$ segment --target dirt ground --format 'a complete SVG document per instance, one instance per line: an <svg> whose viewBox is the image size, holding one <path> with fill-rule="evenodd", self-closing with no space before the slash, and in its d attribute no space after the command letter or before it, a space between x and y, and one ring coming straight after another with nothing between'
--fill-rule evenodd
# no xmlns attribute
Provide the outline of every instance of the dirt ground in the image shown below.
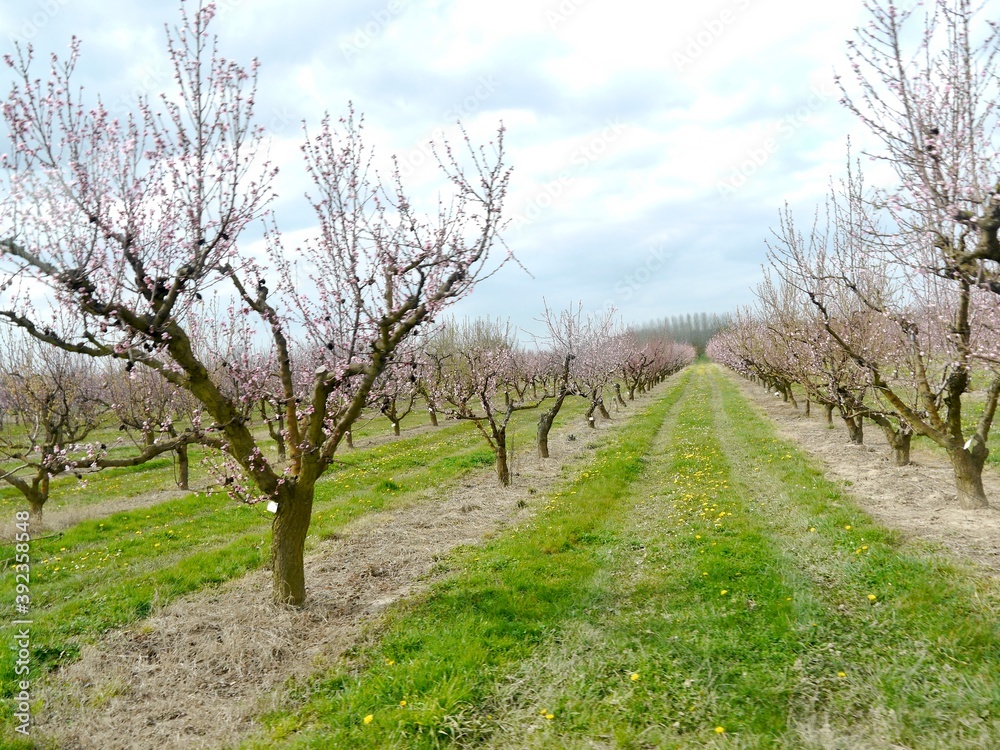
<svg viewBox="0 0 1000 750"><path fill-rule="evenodd" d="M957 561L972 562L995 576L1000 576L1000 475L988 466L984 476L984 485L993 507L985 510L963 510L958 507L951 468L945 456L918 449L912 450L910 466L898 467L893 464L890 450L880 430L873 424L865 424L865 446L849 443L843 422L835 415L833 429L827 426L822 408L814 408L810 417L804 415L804 404L798 409L768 391L739 378L733 377L748 398L775 423L781 436L798 444L800 448L821 462L828 477L845 483L845 488L867 512L887 526L941 545Z"/></svg>
<svg viewBox="0 0 1000 750"><path fill-rule="evenodd" d="M434 579L435 562L459 545L478 544L498 530L529 518L541 497L572 466L588 459L596 438L624 422L616 418L594 431L581 423L557 425L550 435L551 460L538 460L531 445L521 446L512 463L513 486L501 490L491 467L471 474L456 486L438 488L406 507L368 515L349 526L340 537L319 543L306 559L307 604L299 610L271 605L269 572L260 571L167 604L135 626L106 634L97 645L84 647L80 659L50 677L38 692L45 708L37 714L36 735L55 742L59 748L216 748L235 744L255 730L255 717L281 704L290 679L315 673L357 644L387 605L425 590Z"/></svg>

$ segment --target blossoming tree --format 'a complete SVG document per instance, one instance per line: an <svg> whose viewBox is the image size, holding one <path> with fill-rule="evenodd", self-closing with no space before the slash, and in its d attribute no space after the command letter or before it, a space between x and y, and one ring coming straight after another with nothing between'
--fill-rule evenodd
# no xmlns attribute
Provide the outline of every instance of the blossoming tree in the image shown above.
<svg viewBox="0 0 1000 750"><path fill-rule="evenodd" d="M428 217L418 210L395 174L384 182L363 139L363 121L352 112L338 121L328 116L306 138L302 151L314 185L308 201L316 213L318 231L300 248L285 250L273 217L268 220L266 259L253 254L239 242L249 227L267 216L276 168L267 160L264 129L254 119L257 61L246 67L220 56L209 30L215 7L209 4L188 13L182 4L181 23L167 35L176 88L156 102L140 99L135 115L117 120L100 101L86 103L73 78L81 45L74 39L68 61L53 57L48 78L37 77L30 47L5 58L17 81L2 109L12 144L3 162L5 182L0 210L0 318L52 346L89 356L115 358L152 369L196 399L204 410L202 443L226 454L240 474L233 479L245 494L274 503L272 554L274 599L297 605L306 598L303 557L317 479L332 465L334 455L398 347L451 302L467 294L492 266L509 176L504 160L502 127L494 141L476 149L467 137L464 158L446 144L437 152L448 190ZM288 455L284 468L271 460L259 444L252 412L223 383L202 343L218 325L202 297L214 289L230 301L231 321L266 349L272 372L256 374L244 397L281 405ZM69 325L59 330L44 327L37 307L39 295L73 313Z"/></svg>
<svg viewBox="0 0 1000 750"><path fill-rule="evenodd" d="M457 419L472 421L493 451L499 485L506 487L511 483L510 455L507 430L515 412L538 407L542 399L527 401L520 396L526 389L523 384L529 380L508 322L490 319L476 319L457 325L453 324L440 332L433 347L440 353L447 352L449 356L441 357L442 368L435 382L435 402L441 404L444 411Z"/></svg>

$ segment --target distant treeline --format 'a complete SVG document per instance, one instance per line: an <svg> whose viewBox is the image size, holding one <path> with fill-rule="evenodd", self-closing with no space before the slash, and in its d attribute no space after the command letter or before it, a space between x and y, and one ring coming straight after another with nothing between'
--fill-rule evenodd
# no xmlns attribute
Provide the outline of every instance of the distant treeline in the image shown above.
<svg viewBox="0 0 1000 750"><path fill-rule="evenodd" d="M703 354L707 343L715 334L730 324L731 318L730 314L702 313L670 316L648 322L633 329L640 338L651 338L667 334L676 342L692 344L699 355Z"/></svg>

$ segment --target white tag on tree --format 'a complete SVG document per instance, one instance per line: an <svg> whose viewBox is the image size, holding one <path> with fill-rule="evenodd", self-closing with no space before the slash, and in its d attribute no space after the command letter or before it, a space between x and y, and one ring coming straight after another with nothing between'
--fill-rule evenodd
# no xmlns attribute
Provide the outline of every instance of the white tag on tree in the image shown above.
<svg viewBox="0 0 1000 750"><path fill-rule="evenodd" d="M267 506L267 510L272 513L277 513L278 509L278 505L277 502L272 500L268 502Z"/></svg>

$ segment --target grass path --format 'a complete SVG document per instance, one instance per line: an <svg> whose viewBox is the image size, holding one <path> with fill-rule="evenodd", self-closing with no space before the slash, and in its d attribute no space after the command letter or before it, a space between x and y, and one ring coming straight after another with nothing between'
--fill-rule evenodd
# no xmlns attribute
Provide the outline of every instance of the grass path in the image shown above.
<svg viewBox="0 0 1000 750"><path fill-rule="evenodd" d="M265 718L266 730L250 747L702 748L990 748L1000 746L1000 596L991 580L941 562L930 549L877 526L748 406L734 385L713 366L700 364L681 375L659 401L625 427L574 477L549 497L535 520L481 548L457 552L446 561L452 574L422 599L403 606L337 667L298 686L295 704Z"/></svg>

